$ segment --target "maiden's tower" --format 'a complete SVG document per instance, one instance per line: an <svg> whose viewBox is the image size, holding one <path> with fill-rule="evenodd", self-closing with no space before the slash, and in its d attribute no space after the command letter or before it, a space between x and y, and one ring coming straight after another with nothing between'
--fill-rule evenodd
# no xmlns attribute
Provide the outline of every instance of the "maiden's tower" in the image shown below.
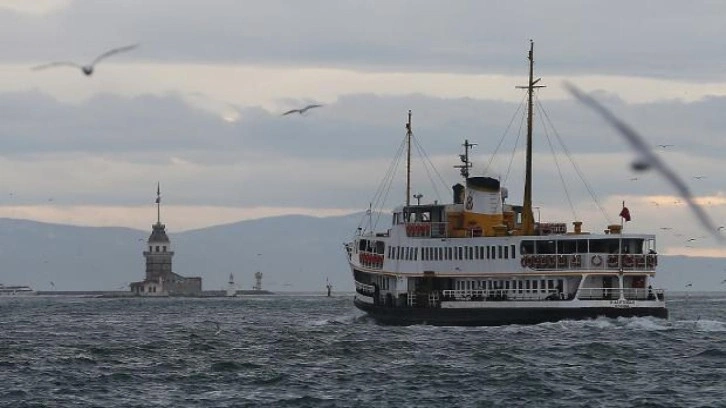
<svg viewBox="0 0 726 408"><path fill-rule="evenodd" d="M172 259L174 255L170 241L165 230L165 224L161 223L160 210L161 198L159 185L157 183L157 195L156 199L157 211L157 222L152 225L152 232L148 239L143 255L145 259L146 267L144 280L130 283L131 293L142 296L202 296L202 277L184 277L172 271Z"/></svg>

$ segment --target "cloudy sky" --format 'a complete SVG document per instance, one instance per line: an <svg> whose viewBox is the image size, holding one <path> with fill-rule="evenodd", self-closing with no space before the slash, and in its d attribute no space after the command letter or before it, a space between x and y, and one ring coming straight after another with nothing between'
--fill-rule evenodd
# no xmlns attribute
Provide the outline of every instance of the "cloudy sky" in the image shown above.
<svg viewBox="0 0 726 408"><path fill-rule="evenodd" d="M537 93L534 199L542 221L584 221L585 230L600 231L610 222L620 222L617 215L624 200L634 217L625 230L659 234L660 253L726 256L726 252L703 230L672 188L656 174L631 172L629 165L635 157L623 140L591 112L573 100L561 85L566 80L589 92L645 135L659 155L685 179L716 225L726 224L726 199L723 174L726 121L726 4L712 1L548 1L459 1L331 0L327 1L151 0L0 0L0 216L81 225L115 225L147 229L155 220L154 199L157 181L161 182L165 221L172 232L278 214L334 215L364 210L372 199L404 135L407 110L413 110L414 134L439 173L429 175L422 165L414 163L414 190L424 195L423 201L449 201L449 186L460 181L454 168L463 139L474 141L474 173L502 178L510 192L510 202L521 202L523 171L522 91L514 87L526 83L528 40L535 40L536 75L547 87ZM62 59L86 63L108 48L139 43L138 49L103 60L91 78L68 66L33 72L32 66ZM401 165L384 209L405 200ZM280 116L281 112L311 103L326 105L303 115ZM595 201L562 148L560 140L594 193Z"/></svg>

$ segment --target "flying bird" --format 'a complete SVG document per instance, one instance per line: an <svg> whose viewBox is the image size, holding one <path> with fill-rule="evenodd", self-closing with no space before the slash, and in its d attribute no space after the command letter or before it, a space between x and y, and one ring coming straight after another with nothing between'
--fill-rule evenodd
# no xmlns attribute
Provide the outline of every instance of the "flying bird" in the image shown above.
<svg viewBox="0 0 726 408"><path fill-rule="evenodd" d="M41 70L54 67L65 66L80 68L86 76L90 76L94 71L94 67L102 60L116 54L129 51L138 47L138 44L134 44L117 48L115 48L105 52L97 57L88 65L81 65L74 62L66 61L53 62L31 68L34 70Z"/></svg>
<svg viewBox="0 0 726 408"><path fill-rule="evenodd" d="M687 287L691 287L694 285L690 282L689 282L684 286Z"/></svg>
<svg viewBox="0 0 726 408"><path fill-rule="evenodd" d="M324 106L320 104L311 104L309 105L308 105L303 108L297 109L293 109L283 113L281 116L285 116L294 113L298 113L301 115L307 112L308 110Z"/></svg>
<svg viewBox="0 0 726 408"><path fill-rule="evenodd" d="M693 178L697 180L701 180L707 177L705 176L693 176Z"/></svg>
<svg viewBox="0 0 726 408"><path fill-rule="evenodd" d="M673 147L675 145L671 144L658 144L657 146L661 148L665 149L669 147Z"/></svg>
<svg viewBox="0 0 726 408"><path fill-rule="evenodd" d="M707 213L696 203L687 186L676 173L672 170L652 152L649 146L639 134L629 126L623 122L593 98L585 94L572 84L566 83L565 87L572 95L582 103L594 110L619 132L637 152L640 158L634 163L633 168L639 170L655 169L669 181L687 203L704 228L711 232L714 237L720 242L724 242L724 238L716 232L716 228Z"/></svg>

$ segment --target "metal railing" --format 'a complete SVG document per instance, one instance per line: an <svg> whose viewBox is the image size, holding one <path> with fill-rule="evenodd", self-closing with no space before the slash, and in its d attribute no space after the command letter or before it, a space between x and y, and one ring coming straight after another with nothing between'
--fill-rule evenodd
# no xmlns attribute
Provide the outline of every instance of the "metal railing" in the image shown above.
<svg viewBox="0 0 726 408"><path fill-rule="evenodd" d="M383 255L365 251L360 251L358 255L359 262L363 266L374 269L380 269L383 267L384 257Z"/></svg>
<svg viewBox="0 0 726 408"><path fill-rule="evenodd" d="M530 269L545 270L580 269L597 270L649 271L655 270L658 262L657 254L617 254L595 253L585 253L581 254L541 254L531 255L527 254L521 255L520 260L521 265Z"/></svg>
<svg viewBox="0 0 726 408"><path fill-rule="evenodd" d="M615 300L620 298L620 288L581 288L578 292L577 298L584 300ZM632 288L623 288L623 295L626 300L664 300L664 289Z"/></svg>
<svg viewBox="0 0 726 408"><path fill-rule="evenodd" d="M405 224L406 235L409 237L422 238L442 238L447 237L447 222L411 222Z"/></svg>
<svg viewBox="0 0 726 408"><path fill-rule="evenodd" d="M372 285L362 283L355 281L355 284L356 292L366 296L373 296L375 292L375 287Z"/></svg>
<svg viewBox="0 0 726 408"><path fill-rule="evenodd" d="M526 292L523 289L520 293L519 289L494 289L490 290L482 289L478 290L442 290L442 301L490 301L513 300L560 300L566 298L560 295L556 289L552 289Z"/></svg>

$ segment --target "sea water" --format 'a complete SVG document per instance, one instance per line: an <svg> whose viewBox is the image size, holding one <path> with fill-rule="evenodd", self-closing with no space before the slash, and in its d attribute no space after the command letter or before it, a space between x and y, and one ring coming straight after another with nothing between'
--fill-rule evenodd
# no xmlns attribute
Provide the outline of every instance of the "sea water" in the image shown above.
<svg viewBox="0 0 726 408"><path fill-rule="evenodd" d="M196 299L174 298L124 298L110 299L55 297L0 298L0 407L243 407L247 406L304 407L445 407L726 407L726 293L671 294L667 299L671 315L669 320L646 318L607 319L493 327L380 326L353 307L351 294L323 295L303 294Z"/></svg>

